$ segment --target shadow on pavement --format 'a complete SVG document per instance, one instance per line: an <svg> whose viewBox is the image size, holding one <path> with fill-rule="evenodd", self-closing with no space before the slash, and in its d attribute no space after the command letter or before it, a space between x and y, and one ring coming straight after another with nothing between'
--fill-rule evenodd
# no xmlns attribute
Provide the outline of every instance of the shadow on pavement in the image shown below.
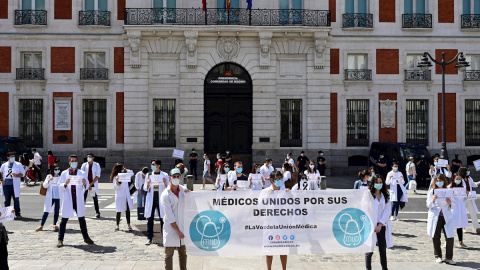
<svg viewBox="0 0 480 270"><path fill-rule="evenodd" d="M396 233L392 233L392 236L398 237L409 238L414 238L418 237L416 235L406 234Z"/></svg>
<svg viewBox="0 0 480 270"><path fill-rule="evenodd" d="M23 217L20 219L18 219L18 221L25 222L40 222L41 220L42 219L34 218Z"/></svg>
<svg viewBox="0 0 480 270"><path fill-rule="evenodd" d="M105 254L112 253L116 252L117 248L113 246L102 246L94 244L93 245L89 245L85 244L86 245L71 245L71 247L76 248L82 250L86 252L98 254Z"/></svg>
<svg viewBox="0 0 480 270"><path fill-rule="evenodd" d="M403 220L400 222L413 223L425 223L426 225L427 221L417 220L409 219L411 220Z"/></svg>
<svg viewBox="0 0 480 270"><path fill-rule="evenodd" d="M396 249L409 250L416 250L418 249L406 246L398 246L394 245L392 249Z"/></svg>
<svg viewBox="0 0 480 270"><path fill-rule="evenodd" d="M476 262L459 262L458 261L457 266L468 267L474 269L480 269L480 263Z"/></svg>

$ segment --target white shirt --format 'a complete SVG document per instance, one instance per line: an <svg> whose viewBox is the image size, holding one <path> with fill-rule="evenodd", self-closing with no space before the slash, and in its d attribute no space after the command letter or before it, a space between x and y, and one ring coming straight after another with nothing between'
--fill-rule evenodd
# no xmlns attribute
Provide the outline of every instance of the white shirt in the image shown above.
<svg viewBox="0 0 480 270"><path fill-rule="evenodd" d="M42 158L38 152L35 152L34 157L34 163L37 165L41 165L42 159Z"/></svg>
<svg viewBox="0 0 480 270"><path fill-rule="evenodd" d="M209 168L211 163L209 159L206 159L204 162L204 172L210 171L209 170Z"/></svg>
<svg viewBox="0 0 480 270"><path fill-rule="evenodd" d="M266 179L270 177L270 175L274 170L274 168L269 166L267 166L264 164L260 169L260 171L263 176L265 180L265 183L264 188L271 186L270 180Z"/></svg>

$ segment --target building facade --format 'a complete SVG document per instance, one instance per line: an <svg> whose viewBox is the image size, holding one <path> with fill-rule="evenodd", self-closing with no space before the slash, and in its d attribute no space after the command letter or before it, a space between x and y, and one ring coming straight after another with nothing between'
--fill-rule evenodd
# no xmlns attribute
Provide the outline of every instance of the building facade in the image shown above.
<svg viewBox="0 0 480 270"><path fill-rule="evenodd" d="M59 155L95 153L109 167L120 160L135 169L147 164L152 157L162 157L169 167L173 148L188 151L195 148L212 156L230 149L234 158L248 163L261 162L270 155L276 163L282 162L286 153L292 151L295 157L303 149L311 159L321 148L329 161L329 173L338 174L367 155L371 142L380 141L424 143L433 152L439 151L441 144L441 69L435 65L425 72L416 66L425 51L439 60L443 51L448 61L461 51L465 54L470 65L465 72L458 71L452 63L446 70L447 146L450 154L459 153L462 160L474 160L480 153L480 50L477 45L480 37L480 0L404 0L400 1L338 0L321 1L297 0L254 1L250 10L246 1L230 0L230 10L224 0L207 0L205 10L201 1L171 0L93 0L71 1L35 0L2 0L0 8L0 136L21 136L27 144L40 150L50 149Z"/></svg>

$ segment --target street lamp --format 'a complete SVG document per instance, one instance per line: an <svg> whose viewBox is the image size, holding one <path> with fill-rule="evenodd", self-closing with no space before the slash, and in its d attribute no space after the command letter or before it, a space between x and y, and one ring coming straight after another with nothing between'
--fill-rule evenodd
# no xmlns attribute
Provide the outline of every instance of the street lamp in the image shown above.
<svg viewBox="0 0 480 270"><path fill-rule="evenodd" d="M417 67L421 68L424 71L428 70L432 65L428 58L430 58L436 65L441 65L442 69L442 142L441 157L448 160L448 155L446 147L446 133L445 100L445 67L450 64L454 62L458 57L458 61L455 66L461 72L465 71L468 66L470 66L468 62L466 62L463 52L459 52L453 59L449 61L445 61L445 52L442 52L442 61L438 61L433 58L428 52L424 52L422 60L418 63Z"/></svg>

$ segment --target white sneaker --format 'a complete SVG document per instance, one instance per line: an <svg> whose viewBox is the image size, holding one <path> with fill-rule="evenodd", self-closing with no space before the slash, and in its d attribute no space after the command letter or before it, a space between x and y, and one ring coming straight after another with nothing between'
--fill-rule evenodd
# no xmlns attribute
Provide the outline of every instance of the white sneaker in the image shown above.
<svg viewBox="0 0 480 270"><path fill-rule="evenodd" d="M199 189L201 190L205 190L205 187L203 186Z"/></svg>
<svg viewBox="0 0 480 270"><path fill-rule="evenodd" d="M397 215L395 218L395 220L399 221L400 220Z"/></svg>
<svg viewBox="0 0 480 270"><path fill-rule="evenodd" d="M456 265L456 262L450 259L451 260L445 260L445 263L451 265Z"/></svg>
<svg viewBox="0 0 480 270"><path fill-rule="evenodd" d="M391 221L395 221L395 217L393 216L391 216L390 219Z"/></svg>
<svg viewBox="0 0 480 270"><path fill-rule="evenodd" d="M442 263L443 262L442 258L438 257L437 257L435 261L437 262L435 263Z"/></svg>

